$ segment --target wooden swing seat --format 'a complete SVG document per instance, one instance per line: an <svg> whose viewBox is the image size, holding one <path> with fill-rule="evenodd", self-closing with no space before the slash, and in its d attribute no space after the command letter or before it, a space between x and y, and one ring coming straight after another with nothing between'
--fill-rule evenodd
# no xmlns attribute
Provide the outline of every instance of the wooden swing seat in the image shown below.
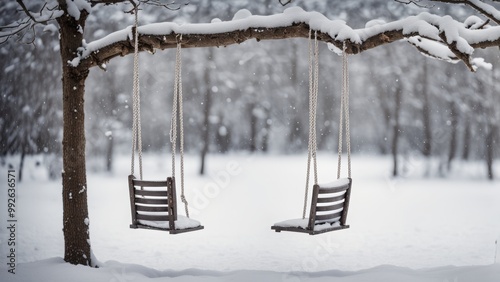
<svg viewBox="0 0 500 282"><path fill-rule="evenodd" d="M289 220L277 223L270 228L277 232L286 231L307 233L313 235L350 228L346 223L348 211L352 181L352 178L344 178L328 184L322 185L314 185L309 218Z"/></svg>
<svg viewBox="0 0 500 282"><path fill-rule="evenodd" d="M204 228L198 221L190 219L186 217L177 215L177 207L175 181L174 177L168 177L166 181L153 181L137 180L133 175L129 175L128 179L129 185L132 222L130 228L135 229L139 228L156 230L167 231L171 234L175 234L199 230ZM160 189L165 187L167 189Z"/></svg>

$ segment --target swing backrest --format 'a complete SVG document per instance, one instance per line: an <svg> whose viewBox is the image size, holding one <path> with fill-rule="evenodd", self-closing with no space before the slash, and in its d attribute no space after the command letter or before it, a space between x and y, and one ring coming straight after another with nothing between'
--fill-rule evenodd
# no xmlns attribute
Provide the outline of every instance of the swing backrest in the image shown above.
<svg viewBox="0 0 500 282"><path fill-rule="evenodd" d="M128 179L129 183L130 198L132 221L131 228L135 228L158 229L162 230L166 229L154 226L163 226L168 222L169 229L173 232L175 231L175 220L177 220L177 211L175 187L175 181L171 176L165 181L150 181L138 180L131 174Z"/></svg>
<svg viewBox="0 0 500 282"><path fill-rule="evenodd" d="M351 177L344 180L346 181L340 180L324 185L314 185L308 227L309 230L314 230L314 225L317 224L326 222L330 223L338 221L340 223L340 227L346 227L346 221L348 212L351 188L352 181Z"/></svg>

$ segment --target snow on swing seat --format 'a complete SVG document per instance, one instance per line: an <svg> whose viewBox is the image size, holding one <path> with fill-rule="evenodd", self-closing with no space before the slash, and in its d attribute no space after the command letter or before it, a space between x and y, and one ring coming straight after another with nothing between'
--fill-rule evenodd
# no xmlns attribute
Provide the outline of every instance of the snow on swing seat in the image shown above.
<svg viewBox="0 0 500 282"><path fill-rule="evenodd" d="M345 186L350 184L351 180L348 178L340 178L338 179L328 183L319 184L320 187L324 189L329 188L337 188Z"/></svg>
<svg viewBox="0 0 500 282"><path fill-rule="evenodd" d="M300 228L305 230L303 231L307 231L308 226L309 222L309 218L300 219L302 218L298 219L292 219L279 222L274 224L274 226L282 227L287 228L289 227L294 228ZM337 217L336 220L325 222L323 222L315 223L313 231L321 231L334 227L340 227L340 217Z"/></svg>
<svg viewBox="0 0 500 282"><path fill-rule="evenodd" d="M201 223L198 221L187 217L182 215L177 215L177 220L174 221L176 230L182 230L186 229L197 228L201 226ZM170 229L168 221L158 221L142 220L138 220L138 222L142 225L148 226L160 229L168 230Z"/></svg>

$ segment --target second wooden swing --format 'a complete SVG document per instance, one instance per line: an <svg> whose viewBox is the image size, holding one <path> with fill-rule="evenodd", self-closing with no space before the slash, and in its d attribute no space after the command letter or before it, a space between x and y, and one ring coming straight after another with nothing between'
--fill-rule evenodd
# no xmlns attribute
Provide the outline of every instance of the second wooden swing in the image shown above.
<svg viewBox="0 0 500 282"><path fill-rule="evenodd" d="M167 231L171 234L200 230L204 228L198 221L189 218L188 203L184 194L184 183L183 120L181 62L181 37L177 43L176 53L175 74L170 140L172 148L172 176L163 181L151 181L143 180L142 159L142 141L141 134L140 101L138 54L138 26L137 7L135 7L134 46L134 67L133 90L133 128L131 168L131 173L128 178L132 223L129 227L135 229L140 228ZM186 216L178 215L177 209L175 171L176 157L175 157L178 129L180 134L180 168L181 200L184 204ZM134 175L135 162L134 158L136 151L138 155L139 171L140 178L136 179ZM179 120L179 126L176 125Z"/></svg>
<svg viewBox="0 0 500 282"><path fill-rule="evenodd" d="M313 235L349 228L346 222L349 206L352 180L351 173L350 138L349 115L349 92L348 63L345 42L343 46L342 67L343 76L339 126L339 136L338 159L337 180L327 184L318 184L317 161L316 154L317 150L316 137L316 116L318 89L319 55L319 51L316 31L314 35L314 44L312 38L311 29L309 35L309 134L308 155L305 192L302 218L283 221L276 224L270 228L278 232L287 231L307 233ZM340 178L342 153L342 145L344 118L345 116L345 127L348 164L348 178ZM310 208L309 217L306 217L307 202L309 191L309 184L311 160L313 160L314 182Z"/></svg>

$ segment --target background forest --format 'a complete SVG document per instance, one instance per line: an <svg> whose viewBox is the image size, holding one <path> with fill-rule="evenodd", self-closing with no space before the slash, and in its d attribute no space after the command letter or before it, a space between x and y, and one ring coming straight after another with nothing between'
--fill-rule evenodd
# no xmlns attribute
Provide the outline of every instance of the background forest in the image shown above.
<svg viewBox="0 0 500 282"><path fill-rule="evenodd" d="M498 50L491 48L478 55L493 65L492 70L480 69L473 74L463 65L455 65L423 57L406 42L391 44L350 57L351 121L352 149L354 153L393 155L393 175L405 175L405 165L415 156L436 160L425 174L447 176L455 164L464 161L478 161L484 163L484 176L493 179L493 162L499 151L500 97L496 83L500 76ZM185 144L188 154L199 154L203 160L205 155L244 151L281 154L304 153L307 149L308 123L308 79L307 40L291 39L269 42L250 42L224 48L199 48L183 50L183 69ZM22 44L13 40L0 45L0 156L4 166L7 154L18 154L22 161L26 155L44 154L42 165L48 166L52 177L59 178L61 169L62 109L61 72L58 33L50 24L31 43L29 35L23 39L31 44ZM140 24L164 21L195 23L209 22L213 19L229 20L238 10L245 8L256 14L275 14L295 5L322 13L331 19L343 19L352 27L361 27L374 18L390 21L427 10L440 14L450 14L460 21L475 13L470 8L453 5L433 5L422 7L381 0L359 1L295 1L284 7L274 0L245 1L193 0L176 11L147 6L140 17ZM131 134L132 55L92 70L86 86L86 110L87 148L89 170L112 170L116 154L129 154L131 150ZM173 89L175 50L161 51L154 56L144 53L140 55L143 147L146 152L165 154L168 159L171 106ZM334 154L337 150L339 105L341 86L341 58L320 44L320 86L318 108L318 150ZM116 5L91 14L85 37L94 40L133 23L133 16L123 12L131 9L130 5ZM0 26L11 21L16 16L5 12L18 4L10 0L0 11ZM204 172L202 160L199 170Z"/></svg>

